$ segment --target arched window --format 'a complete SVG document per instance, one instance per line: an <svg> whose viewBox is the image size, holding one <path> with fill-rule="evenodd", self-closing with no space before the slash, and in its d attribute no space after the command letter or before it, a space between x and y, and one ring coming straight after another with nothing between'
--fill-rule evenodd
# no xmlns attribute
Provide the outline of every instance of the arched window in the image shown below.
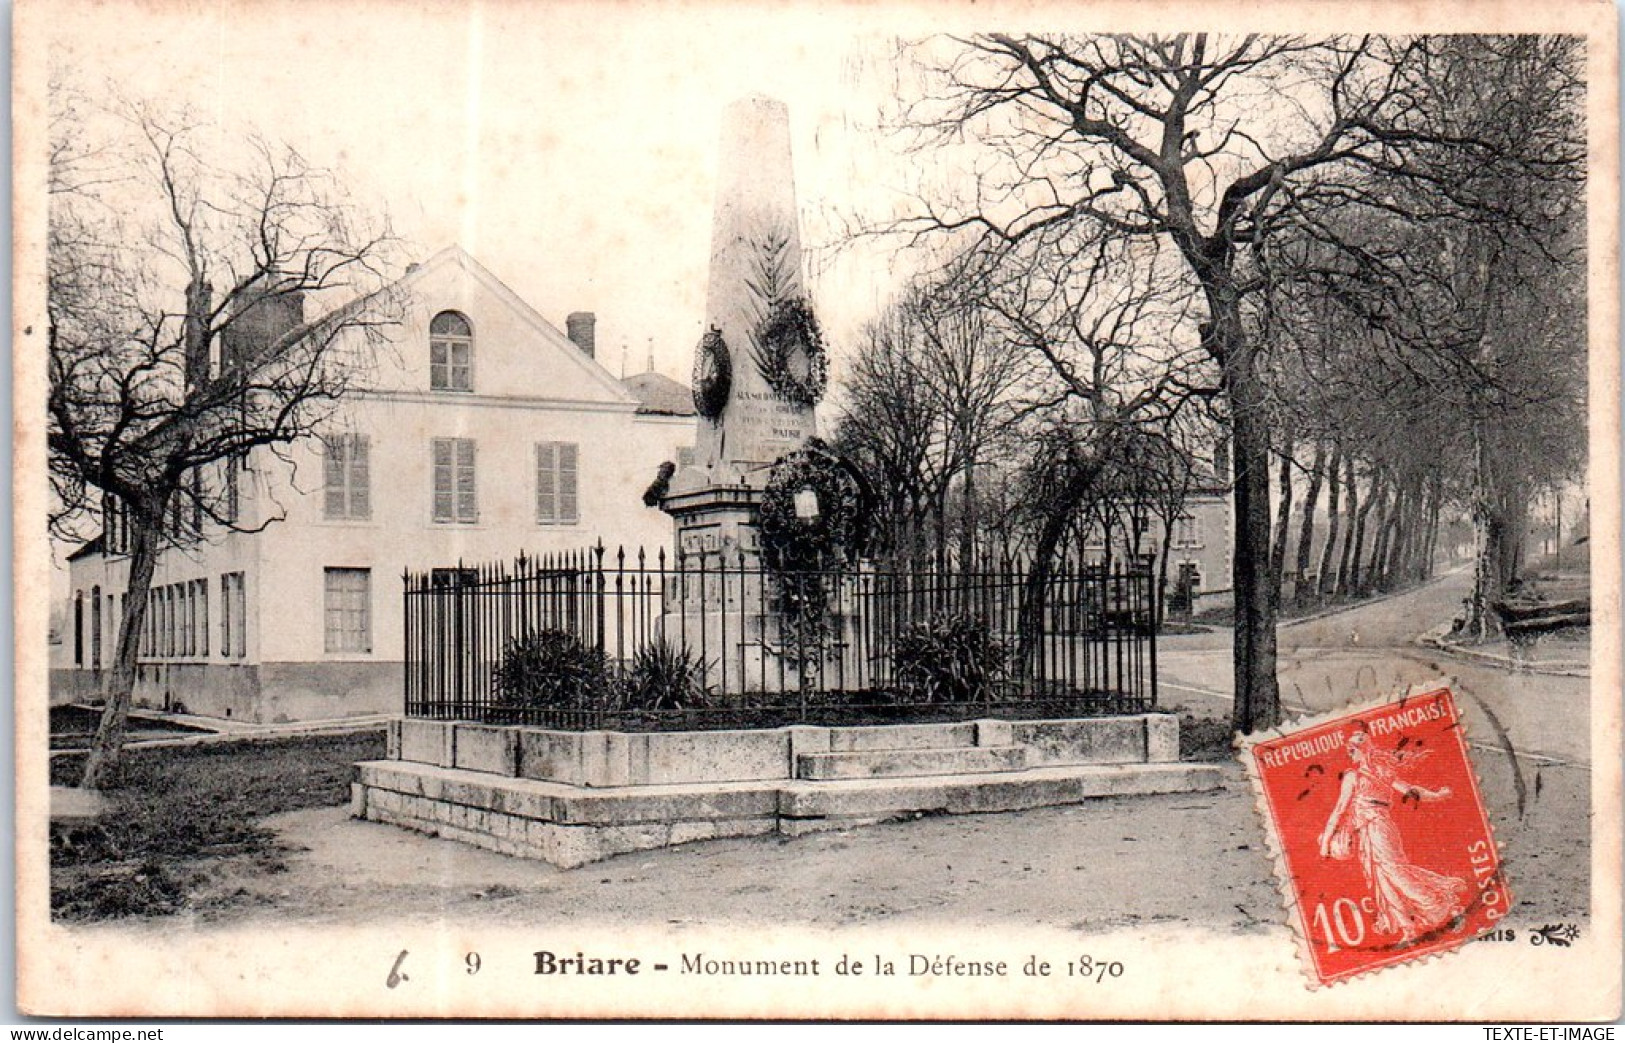
<svg viewBox="0 0 1625 1043"><path fill-rule="evenodd" d="M436 315L431 322L430 330L431 338L431 388L435 390L472 391L472 355L473 337L471 325L465 316L453 311L445 311Z"/></svg>

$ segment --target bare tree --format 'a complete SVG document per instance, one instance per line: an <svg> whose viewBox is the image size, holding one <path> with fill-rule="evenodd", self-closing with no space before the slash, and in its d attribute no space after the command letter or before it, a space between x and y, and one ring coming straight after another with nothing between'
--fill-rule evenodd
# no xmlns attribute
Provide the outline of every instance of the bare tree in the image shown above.
<svg viewBox="0 0 1625 1043"><path fill-rule="evenodd" d="M161 552L237 526L231 468L254 450L282 448L307 435L364 376L380 327L394 321L381 288L391 236L348 206L333 178L292 151L257 138L221 139L192 116L127 103L98 123L118 130L98 136L82 105L54 112L49 253L48 452L54 498L53 531L68 534L99 523L105 553L128 553L128 577L112 666L104 687L105 707L80 784L91 789L105 784L121 753L152 580ZM305 307L340 296L358 302L370 298L306 323Z"/></svg>
<svg viewBox="0 0 1625 1043"><path fill-rule="evenodd" d="M1454 103L1440 74L1442 41L1432 38L1147 37L994 36L927 42L917 51L937 75L926 96L909 107L904 118L942 147L975 149L978 177L961 199L939 191L905 227L919 233L970 232L994 249L1052 235L1059 229L1088 225L1131 242L1170 244L1181 263L1203 348L1217 367L1228 408L1235 472L1235 727L1248 731L1280 720L1275 648L1278 605L1271 573L1269 394L1252 314L1273 276L1271 243L1279 230L1313 224L1319 211L1334 205L1393 211L1395 184L1428 191L1431 210L1479 208L1483 200L1460 196L1445 169L1468 163L1512 177L1550 174L1544 141L1480 135L1448 117Z"/></svg>
<svg viewBox="0 0 1625 1043"><path fill-rule="evenodd" d="M1031 561L1022 602L1022 663L1040 637L1048 577L1068 533L1078 531L1084 515L1094 512L1101 527L1115 528L1118 516L1149 515L1150 500L1128 477L1134 459L1147 456L1146 447L1164 436L1186 405L1210 392L1200 349L1179 343L1180 304L1166 293L1167 268L1148 253L1094 228L1066 228L977 252L979 299L1009 340L1034 361L1034 375L1022 404L1028 430L1021 512L1031 530Z"/></svg>
<svg viewBox="0 0 1625 1043"><path fill-rule="evenodd" d="M928 528L933 506L944 496L950 476L947 460L947 422L923 372L921 334L908 309L894 306L867 327L863 345L844 383L845 403L833 440L837 449L867 475L877 497L876 549L903 563L922 564L930 539Z"/></svg>
<svg viewBox="0 0 1625 1043"><path fill-rule="evenodd" d="M947 474L959 481L962 509L959 524L958 559L962 568L970 568L977 540L977 479L979 467L1021 417L1014 395L1032 370L1031 359L999 326L981 296L980 275L972 259L961 258L907 301L926 349L920 357L922 375L946 426ZM943 561L947 530L945 511L939 511L939 562Z"/></svg>
<svg viewBox="0 0 1625 1043"><path fill-rule="evenodd" d="M1499 144L1497 152L1540 158L1516 164L1474 163L1454 150L1434 150L1413 160L1429 184L1398 183L1387 190L1388 209L1346 207L1332 201L1277 241L1276 259L1285 298L1307 291L1322 328L1337 331L1319 350L1308 408L1318 416L1338 416L1336 423L1372 479L1352 535L1348 587L1381 587L1427 574L1445 502L1467 507L1477 522L1478 558L1467 628L1481 634L1495 628L1488 607L1517 580L1528 505L1537 494L1578 474L1584 461L1585 321L1583 215L1583 146L1577 42L1563 37L1452 38L1436 46L1428 76L1440 98L1433 116L1450 134ZM1375 518L1366 544L1365 516Z"/></svg>
<svg viewBox="0 0 1625 1043"><path fill-rule="evenodd" d="M964 565L972 558L977 540L977 472L1019 417L1014 395L1029 368L1026 356L996 325L980 298L975 272L961 259L912 287L867 330L865 345L846 384L847 398L835 441L888 490L883 505L892 548L918 563L933 550L939 567L947 565L950 535L949 498L957 480L959 492L957 559Z"/></svg>

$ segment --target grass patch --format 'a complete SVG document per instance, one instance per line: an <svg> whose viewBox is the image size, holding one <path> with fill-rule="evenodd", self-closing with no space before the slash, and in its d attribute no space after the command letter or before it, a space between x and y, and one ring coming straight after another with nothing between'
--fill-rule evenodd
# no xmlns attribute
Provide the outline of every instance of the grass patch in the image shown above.
<svg viewBox="0 0 1625 1043"><path fill-rule="evenodd" d="M1185 761L1210 762L1229 761L1236 755L1232 742L1234 734L1229 721L1198 717L1185 713L1180 716L1180 760Z"/></svg>
<svg viewBox="0 0 1625 1043"><path fill-rule="evenodd" d="M137 915L163 915L194 907L224 859L251 860L264 872L279 871L286 851L260 823L267 816L289 811L346 804L355 761L381 759L385 754L384 732L380 730L353 734L127 751L107 793L113 807L95 824L51 827L52 914L63 920L95 920ZM58 757L51 765L52 783L72 786L82 773L83 757Z"/></svg>

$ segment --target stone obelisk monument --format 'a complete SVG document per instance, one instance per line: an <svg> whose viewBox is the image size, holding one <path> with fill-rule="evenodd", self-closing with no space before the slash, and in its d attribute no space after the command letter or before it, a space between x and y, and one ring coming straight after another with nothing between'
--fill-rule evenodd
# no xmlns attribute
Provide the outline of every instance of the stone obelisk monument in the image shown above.
<svg viewBox="0 0 1625 1043"><path fill-rule="evenodd" d="M704 337L697 351L695 397L701 406L693 465L676 474L662 507L675 519L679 554L737 551L753 556L758 549L754 519L773 462L802 446L815 432L813 407L775 390L769 378L774 365L760 335L775 303L804 296L799 229L791 155L788 112L783 102L755 96L732 103L724 114L713 225ZM777 364L793 372L797 361L780 353Z"/></svg>

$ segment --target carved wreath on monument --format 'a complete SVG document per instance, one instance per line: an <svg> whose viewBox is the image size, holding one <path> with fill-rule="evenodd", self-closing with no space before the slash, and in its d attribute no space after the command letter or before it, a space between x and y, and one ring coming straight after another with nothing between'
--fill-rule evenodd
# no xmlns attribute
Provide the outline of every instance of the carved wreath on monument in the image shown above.
<svg viewBox="0 0 1625 1043"><path fill-rule="evenodd" d="M766 383L780 398L807 407L815 406L826 390L828 363L822 330L808 300L798 293L796 265L790 250L791 238L787 229L773 228L755 240L755 272L746 282L757 304L758 321L751 333L753 360Z"/></svg>
<svg viewBox="0 0 1625 1043"><path fill-rule="evenodd" d="M868 523L864 491L841 456L820 439L811 438L804 447L779 459L772 468L758 513L764 565L773 572L834 568L860 551Z"/></svg>
<svg viewBox="0 0 1625 1043"><path fill-rule="evenodd" d="M776 301L753 333L757 348L757 364L765 380L780 397L807 407L815 405L823 396L827 382L827 359L821 328L808 302L804 298L794 297Z"/></svg>
<svg viewBox="0 0 1625 1043"><path fill-rule="evenodd" d="M692 393L696 409L700 415L713 420L721 416L727 404L732 385L732 363L730 354L721 330L713 325L702 338L696 354L692 382Z"/></svg>
<svg viewBox="0 0 1625 1043"><path fill-rule="evenodd" d="M864 489L846 462L820 439L812 438L799 450L789 453L774 464L760 505L758 517L763 563L774 613L779 620L777 653L808 670L832 651L839 630L831 602L840 584L830 575L859 552L868 523Z"/></svg>

